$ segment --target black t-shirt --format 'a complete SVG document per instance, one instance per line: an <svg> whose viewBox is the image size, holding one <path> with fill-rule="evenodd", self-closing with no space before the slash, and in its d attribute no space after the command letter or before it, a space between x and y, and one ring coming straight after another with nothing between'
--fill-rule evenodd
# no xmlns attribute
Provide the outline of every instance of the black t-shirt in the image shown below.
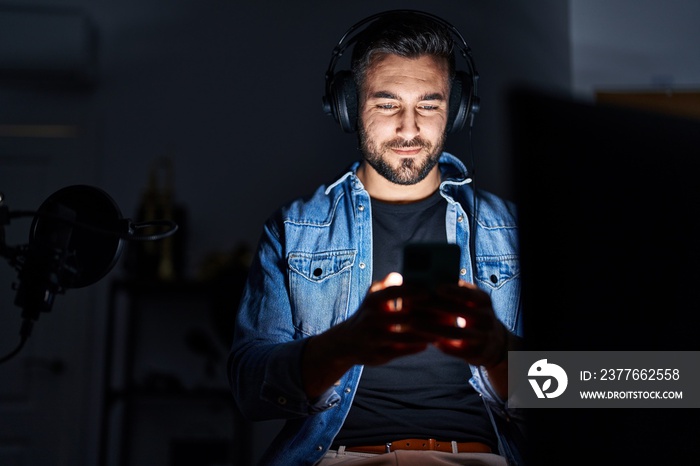
<svg viewBox="0 0 700 466"><path fill-rule="evenodd" d="M471 375L468 364L460 359L445 354L430 345L424 352L399 358L380 366L365 366L352 407L341 430L334 441L335 446L377 444L404 438L434 438L446 441L478 441L489 444L496 451L496 438L481 398L468 382ZM433 196L419 202L407 204L390 204L372 200L373 252L373 280L381 279L392 271L402 271L402 247L409 242L446 242L445 218L447 203L437 191Z"/></svg>

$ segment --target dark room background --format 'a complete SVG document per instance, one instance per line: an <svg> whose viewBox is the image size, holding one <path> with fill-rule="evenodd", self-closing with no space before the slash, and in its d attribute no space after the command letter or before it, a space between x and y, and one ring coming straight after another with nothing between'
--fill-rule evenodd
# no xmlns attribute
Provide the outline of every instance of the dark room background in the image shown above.
<svg viewBox="0 0 700 466"><path fill-rule="evenodd" d="M107 275L92 286L57 295L52 310L38 318L33 333L18 355L0 366L0 462L3 466L245 464L255 459L278 424L238 425L226 399L224 364L228 321L212 318L211 289L199 285L217 278L231 279L217 306L236 307L225 299L235 295L231 263L244 264L266 218L279 205L328 182L357 157L355 134L346 134L321 109L325 73L333 48L347 28L372 13L395 8L419 8L447 19L466 37L478 70L481 107L472 132L477 185L508 198L513 195L507 131L506 94L513 86L526 84L592 99L598 89L697 88L700 83L700 63L695 48L700 8L693 0L652 1L616 0L502 0L364 1L350 2L263 0L20 0L0 2L0 190L10 211L33 210L59 188L77 184L93 185L107 192L126 218L139 219L152 178L159 192L170 194L170 207L182 226L172 241L176 276L159 277L165 295L144 295L118 283L135 276L142 284L150 282L130 268L129 245ZM13 305L16 273L8 263L0 268L0 356L11 352L19 341L20 309ZM155 388L208 389L202 399L139 400L104 386L108 370L114 383L132 376L142 381L157 376ZM8 246L27 244L31 216L4 224ZM464 132L449 137L447 149L468 163L469 135ZM131 334L126 312L137 317L140 336ZM125 364L131 351L136 352L132 375ZM132 436L129 452L124 454L122 439ZM126 418L125 398L136 406ZM186 459L199 453L200 462Z"/></svg>

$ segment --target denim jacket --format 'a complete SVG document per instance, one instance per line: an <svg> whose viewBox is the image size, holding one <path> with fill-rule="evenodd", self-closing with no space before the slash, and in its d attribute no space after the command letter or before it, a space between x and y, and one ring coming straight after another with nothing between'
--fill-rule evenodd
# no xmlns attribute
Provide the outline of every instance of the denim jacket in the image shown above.
<svg viewBox="0 0 700 466"><path fill-rule="evenodd" d="M285 419L285 424L263 456L261 465L313 465L329 449L350 408L364 367L355 365L319 399L307 399L302 387L300 364L303 349L308 337L321 333L351 316L360 306L370 286L372 277L372 229L370 197L357 176L358 161L333 184L321 187L308 198L295 201L277 211L265 224L238 311L233 343L228 362L228 374L234 398L245 416L252 420ZM497 316L514 333L522 335L519 263L515 206L489 193L480 191L477 200L475 262L471 261L470 220L475 202L465 166L454 156L443 152L439 162L442 178L439 190L448 202L445 222L448 241L461 246L461 279L474 282L489 293ZM495 394L483 368L473 366L465 377L483 398L499 438L499 452L513 464L522 464L514 440L519 434L522 417ZM475 281L471 263L476 263Z"/></svg>

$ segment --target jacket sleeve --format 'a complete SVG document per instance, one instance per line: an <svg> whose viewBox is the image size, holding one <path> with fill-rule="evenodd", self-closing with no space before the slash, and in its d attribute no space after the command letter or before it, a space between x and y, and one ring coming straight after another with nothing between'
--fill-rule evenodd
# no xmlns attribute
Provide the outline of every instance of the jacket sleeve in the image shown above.
<svg viewBox="0 0 700 466"><path fill-rule="evenodd" d="M292 319L288 288L286 259L280 236L279 223L272 220L266 223L253 261L238 310L232 345L227 362L227 372L233 396L244 416L251 420L286 419L308 415L326 409L336 403L338 395L331 389L316 400L309 400L302 387L301 372L301 358L307 338L295 331Z"/></svg>
<svg viewBox="0 0 700 466"><path fill-rule="evenodd" d="M469 382L481 396L489 408L497 415L508 421L514 421L521 422L524 420L523 409L519 408L511 407L507 400L502 399L496 392L489 379L487 370L484 367L471 365L472 376ZM509 309L510 319L500 319L512 333L519 337L523 338L522 323L522 315L521 302L518 292L514 298L506 300ZM505 311L501 309L496 313L503 316Z"/></svg>

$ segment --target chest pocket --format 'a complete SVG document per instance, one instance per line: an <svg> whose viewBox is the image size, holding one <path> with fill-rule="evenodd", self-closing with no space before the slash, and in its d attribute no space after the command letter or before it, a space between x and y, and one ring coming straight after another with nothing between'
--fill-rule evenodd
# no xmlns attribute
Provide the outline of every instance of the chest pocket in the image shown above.
<svg viewBox="0 0 700 466"><path fill-rule="evenodd" d="M478 257L477 262L478 278L479 286L490 294L495 313L499 318L509 329L514 330L517 324L520 289L521 284L519 259L513 257Z"/></svg>
<svg viewBox="0 0 700 466"><path fill-rule="evenodd" d="M347 314L353 265L356 252L351 250L342 250L310 253L302 252L291 252L288 257L290 292L293 319L293 323L297 330L306 335L315 335L329 328L342 320Z"/></svg>

